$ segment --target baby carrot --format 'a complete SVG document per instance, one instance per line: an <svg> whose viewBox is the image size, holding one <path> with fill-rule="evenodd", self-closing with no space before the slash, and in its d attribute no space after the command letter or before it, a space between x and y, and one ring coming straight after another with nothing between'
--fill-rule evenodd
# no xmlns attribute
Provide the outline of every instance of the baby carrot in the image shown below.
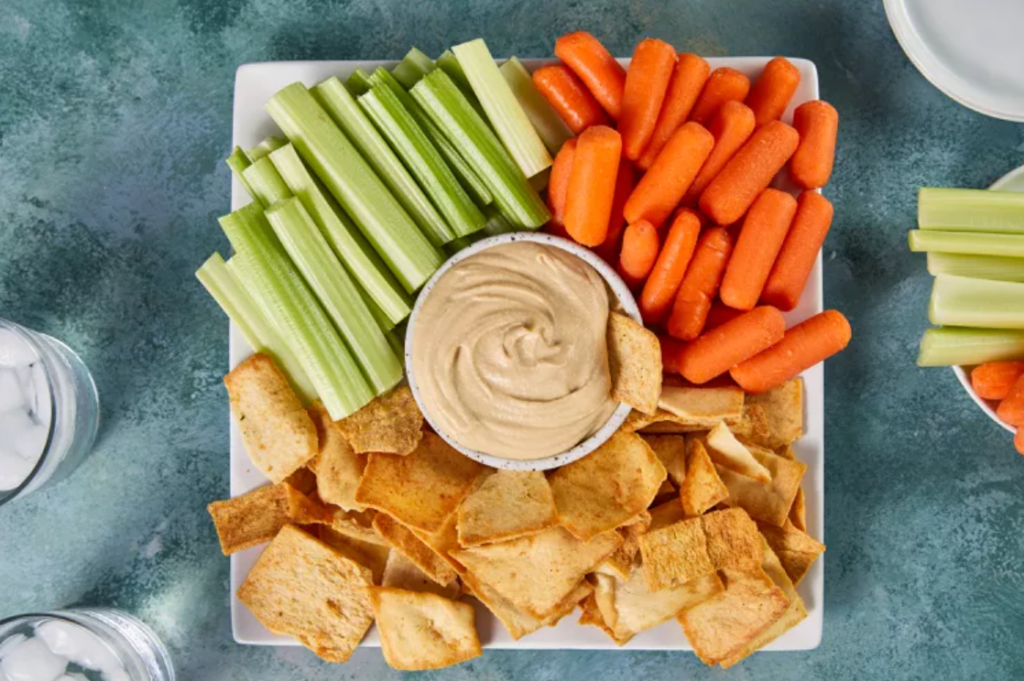
<svg viewBox="0 0 1024 681"><path fill-rule="evenodd" d="M800 83L800 72L793 64L783 57L775 57L767 63L761 75L754 84L745 103L754 111L757 126L761 127L772 121L780 119Z"/></svg>
<svg viewBox="0 0 1024 681"><path fill-rule="evenodd" d="M766 391L798 375L803 371L837 353L847 346L851 336L850 324L840 312L833 310L826 310L789 329L780 341L766 350L732 368L729 375L747 392L758 393Z"/></svg>
<svg viewBox="0 0 1024 681"><path fill-rule="evenodd" d="M812 191L803 191L799 197L795 217L762 292L762 301L785 311L793 310L798 303L822 245L830 227L833 216L833 206L823 195Z"/></svg>
<svg viewBox="0 0 1024 681"><path fill-rule="evenodd" d="M631 289L636 290L648 277L658 256L659 246L659 240L656 228L645 220L641 220L628 226L624 232L618 270L619 274Z"/></svg>
<svg viewBox="0 0 1024 681"><path fill-rule="evenodd" d="M710 122L724 103L728 101L742 101L746 99L750 89L750 80L746 75L728 67L721 67L712 72L708 78L699 97L690 114L689 120L705 125Z"/></svg>
<svg viewBox="0 0 1024 681"><path fill-rule="evenodd" d="M1002 400L1007 397L1016 381L1024 372L1024 361L994 361L982 364L974 368L970 373L972 388L979 397L990 400Z"/></svg>
<svg viewBox="0 0 1024 681"><path fill-rule="evenodd" d="M645 323L654 324L662 322L670 311L674 298L683 279L688 265L693 255L700 230L700 220L694 212L685 208L678 213L669 230L660 253L647 281L644 286L640 301L640 310Z"/></svg>
<svg viewBox="0 0 1024 681"><path fill-rule="evenodd" d="M658 228L665 222L679 203L711 151L714 141L710 133L698 124L690 122L685 124L674 133L647 172L642 177L626 203L624 212L629 223L645 218Z"/></svg>
<svg viewBox="0 0 1024 681"><path fill-rule="evenodd" d="M633 164L626 158L620 159L606 238L595 250L602 258L610 264L614 264L617 260L621 248L622 238L626 223L623 212L625 203L635 186L636 174Z"/></svg>
<svg viewBox="0 0 1024 681"><path fill-rule="evenodd" d="M618 121L618 129L622 135L624 157L636 161L648 146L663 104L676 61L676 51L669 43L656 39L648 38L641 41L636 47L626 76L621 111Z"/></svg>
<svg viewBox="0 0 1024 681"><path fill-rule="evenodd" d="M584 31L578 31L561 36L556 40L554 52L583 82L603 108L613 119L618 120L620 114L626 75L626 71L594 36Z"/></svg>
<svg viewBox="0 0 1024 681"><path fill-rule="evenodd" d="M691 53L681 53L678 57L653 133L647 147L636 164L643 170L648 169L673 133L686 121L708 77L709 65L703 58Z"/></svg>
<svg viewBox="0 0 1024 681"><path fill-rule="evenodd" d="M578 137L566 200L564 221L566 230L575 241L586 246L596 246L603 242L607 234L621 151L621 135L615 130L606 126L592 126Z"/></svg>
<svg viewBox="0 0 1024 681"><path fill-rule="evenodd" d="M1007 395L1000 403L996 411L998 418L1009 425L1018 426L1024 425L1024 374L1015 381Z"/></svg>
<svg viewBox="0 0 1024 681"><path fill-rule="evenodd" d="M793 124L800 136L800 142L790 162L790 174L795 183L806 189L816 189L824 186L829 179L833 166L838 126L838 112L829 103L819 100L804 103L795 109Z"/></svg>
<svg viewBox="0 0 1024 681"><path fill-rule="evenodd" d="M569 182L576 150L577 138L572 138L564 143L555 157L549 177L547 192L547 202L551 215L547 231L565 236L564 222L565 206L569 188Z"/></svg>
<svg viewBox="0 0 1024 681"><path fill-rule="evenodd" d="M705 332L717 327L745 313L744 312L727 306L719 300L714 300L708 313L704 327Z"/></svg>
<svg viewBox="0 0 1024 681"><path fill-rule="evenodd" d="M711 305L720 283L733 247L732 239L725 228L717 227L705 231L701 236L695 252L678 291L667 325L667 331L671 336L684 340L691 340L698 337L703 330Z"/></svg>
<svg viewBox="0 0 1024 681"><path fill-rule="evenodd" d="M737 221L747 210L762 191L767 187L795 150L799 141L799 135L793 128L779 121L774 121L757 130L726 164L705 189L699 200L700 209L719 225L729 225Z"/></svg>
<svg viewBox="0 0 1024 681"><path fill-rule="evenodd" d="M755 306L782 246L797 208L797 201L788 193L773 189L766 189L758 197L747 214L721 284L720 297L725 304L736 309L749 310Z"/></svg>
<svg viewBox="0 0 1024 681"><path fill-rule="evenodd" d="M785 323L781 313L771 306L762 306L749 311L718 327L707 332L687 345L686 350L682 353L680 372L686 379L696 384L702 384L724 373L777 343L784 337Z"/></svg>
<svg viewBox="0 0 1024 681"><path fill-rule="evenodd" d="M562 64L543 66L533 73L532 78L536 87L552 106L574 134L578 134L590 126L607 124L611 121L598 103L569 68Z"/></svg>
<svg viewBox="0 0 1024 681"><path fill-rule="evenodd" d="M728 101L721 107L708 128L715 140L715 145L700 171L684 197L684 203L695 204L702 192L752 134L755 127L754 114L749 108L739 101Z"/></svg>
<svg viewBox="0 0 1024 681"><path fill-rule="evenodd" d="M665 335L659 335L663 368L665 373L673 373L677 374L680 372L682 355L687 344L669 336Z"/></svg>

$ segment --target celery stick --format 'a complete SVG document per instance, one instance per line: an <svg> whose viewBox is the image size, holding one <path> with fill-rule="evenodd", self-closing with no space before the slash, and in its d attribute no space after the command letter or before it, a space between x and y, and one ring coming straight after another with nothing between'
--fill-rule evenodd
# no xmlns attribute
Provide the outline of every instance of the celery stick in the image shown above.
<svg viewBox="0 0 1024 681"><path fill-rule="evenodd" d="M1024 331L1013 331L969 328L928 328L922 337L917 365L923 367L964 365L969 366L991 361L1014 360L1024 358Z"/></svg>
<svg viewBox="0 0 1024 681"><path fill-rule="evenodd" d="M244 171L252 165L252 163L240 147L236 146L231 154L225 161L231 170L233 174L241 183L249 195L253 197L253 191L248 182L244 176Z"/></svg>
<svg viewBox="0 0 1024 681"><path fill-rule="evenodd" d="M954 232L910 230L908 236L910 250L914 252L939 252L972 255L991 255L1011 257L1024 257L1024 235L996 234L983 234L964 232Z"/></svg>
<svg viewBox="0 0 1024 681"><path fill-rule="evenodd" d="M405 333L405 328L400 329L394 329L386 333L385 336L388 343L395 355L404 361L405 353L404 343Z"/></svg>
<svg viewBox="0 0 1024 681"><path fill-rule="evenodd" d="M483 39L476 39L453 47L452 51L462 67L493 128L526 177L532 177L552 165L552 158L529 118L499 69Z"/></svg>
<svg viewBox="0 0 1024 681"><path fill-rule="evenodd" d="M356 286L338 260L311 217L297 198L274 203L266 212L266 216L286 251L314 293L340 333L376 394L380 394L397 384L403 377L402 367L363 300Z"/></svg>
<svg viewBox="0 0 1024 681"><path fill-rule="evenodd" d="M332 77L313 87L312 94L360 151L434 246L441 246L456 236L402 163L358 105L356 101L337 78Z"/></svg>
<svg viewBox="0 0 1024 681"><path fill-rule="evenodd" d="M256 302L240 284L219 253L214 253L196 273L197 278L241 332L253 350L271 356L288 379L296 393L306 405L316 400L316 393L310 380L295 355L284 342L271 321L263 313Z"/></svg>
<svg viewBox="0 0 1024 681"><path fill-rule="evenodd" d="M276 239L259 203L252 204L221 218L219 222L232 245L243 257L236 262L234 270L244 288L248 290L267 316L272 320L288 347L294 352L332 418L339 420L359 409L372 399L373 392L338 332Z"/></svg>
<svg viewBox="0 0 1024 681"><path fill-rule="evenodd" d="M370 308L382 329L386 332L410 314L412 304L410 296L404 291L398 281L349 218L331 196L310 173L291 144L272 153L270 158L289 188L301 202L333 249L339 259L366 294L371 303Z"/></svg>
<svg viewBox="0 0 1024 681"><path fill-rule="evenodd" d="M935 277L929 308L929 319L934 325L1013 329L1024 329L1024 283L976 279L946 274Z"/></svg>
<svg viewBox="0 0 1024 681"><path fill-rule="evenodd" d="M451 51L445 51L435 62L436 66L447 74L484 121L489 123L486 114L475 93L462 65Z"/></svg>
<svg viewBox="0 0 1024 681"><path fill-rule="evenodd" d="M427 73L437 68L433 61L428 56L414 46L393 70L393 75L398 82L405 88L411 88Z"/></svg>
<svg viewBox="0 0 1024 681"><path fill-rule="evenodd" d="M419 288L442 263L442 255L426 238L368 164L301 83L295 83L276 93L265 107L291 141L301 156L321 179L398 278L409 294Z"/></svg>
<svg viewBox="0 0 1024 681"><path fill-rule="evenodd" d="M484 208L484 213L487 218L487 222L482 232L487 236L495 236L518 231L516 227L501 213L493 206L488 206Z"/></svg>
<svg viewBox="0 0 1024 681"><path fill-rule="evenodd" d="M255 162L242 173L249 186L251 195L266 208L278 201L289 198L292 194L269 158L265 156Z"/></svg>
<svg viewBox="0 0 1024 681"><path fill-rule="evenodd" d="M932 188L922 187L918 196L918 227L923 230L941 230L957 232L1024 234L1024 193L966 189Z"/></svg>
<svg viewBox="0 0 1024 681"><path fill-rule="evenodd" d="M500 68L501 73L538 134L551 154L556 154L563 144L574 136L572 132L561 117L536 87L528 70L514 55L508 59Z"/></svg>
<svg viewBox="0 0 1024 681"><path fill-rule="evenodd" d="M345 82L346 89L354 96L358 96L364 94L371 86L370 80L368 74L361 68L356 68Z"/></svg>
<svg viewBox="0 0 1024 681"><path fill-rule="evenodd" d="M1024 258L975 255L963 255L947 253L931 252L927 254L928 272L933 275L948 274L957 275L982 279L1024 282Z"/></svg>
<svg viewBox="0 0 1024 681"><path fill-rule="evenodd" d="M499 209L517 226L529 229L538 228L550 219L550 213L536 191L506 151L499 140L476 113L443 70L435 70L423 78L410 92L487 185Z"/></svg>
<svg viewBox="0 0 1024 681"><path fill-rule="evenodd" d="M443 215L454 234L459 237L478 231L485 224L485 218L459 183L439 153L391 89L383 84L378 84L358 100L359 104L381 132Z"/></svg>
<svg viewBox="0 0 1024 681"><path fill-rule="evenodd" d="M258 160L268 155L273 151L287 144L287 139L277 136L272 135L267 137L258 144L245 152L251 162L255 163Z"/></svg>
<svg viewBox="0 0 1024 681"><path fill-rule="evenodd" d="M538 192L544 191L547 187L550 179L551 168L550 167L539 173L529 178L530 185Z"/></svg>

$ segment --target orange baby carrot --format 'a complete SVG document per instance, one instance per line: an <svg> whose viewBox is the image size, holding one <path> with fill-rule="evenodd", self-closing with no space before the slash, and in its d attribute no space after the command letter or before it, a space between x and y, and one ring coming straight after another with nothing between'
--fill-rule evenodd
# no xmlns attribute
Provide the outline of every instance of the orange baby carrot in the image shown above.
<svg viewBox="0 0 1024 681"><path fill-rule="evenodd" d="M750 88L750 80L746 75L728 67L721 67L712 72L708 78L699 97L690 114L689 120L697 122L706 126L714 117L723 104L728 101L742 101L747 98Z"/></svg>
<svg viewBox="0 0 1024 681"><path fill-rule="evenodd" d="M618 121L618 129L622 135L624 157L636 161L648 146L663 104L676 61L676 51L670 44L657 39L647 38L640 42L635 49L627 74L624 89L621 112Z"/></svg>
<svg viewBox="0 0 1024 681"><path fill-rule="evenodd" d="M547 190L547 202L551 215L546 231L567 237L564 226L565 206L569 188L569 181L574 161L577 138L572 138L564 143L555 157L549 178Z"/></svg>
<svg viewBox="0 0 1024 681"><path fill-rule="evenodd" d="M562 64L543 66L533 73L532 77L534 84L572 131L577 135L587 128L596 125L607 124L611 121L598 103L569 68Z"/></svg>
<svg viewBox="0 0 1024 681"><path fill-rule="evenodd" d="M688 265L693 255L700 230L700 220L694 212L684 208L678 213L669 230L658 258L644 287L640 300L640 311L645 322L649 324L659 323L665 319L670 311L674 298L683 279Z"/></svg>
<svg viewBox="0 0 1024 681"><path fill-rule="evenodd" d="M594 36L584 31L578 31L561 36L556 40L554 52L583 82L603 108L613 119L618 120L620 114L626 76L626 71Z"/></svg>
<svg viewBox="0 0 1024 681"><path fill-rule="evenodd" d="M749 310L755 306L787 234L797 208L797 202L790 194L774 189L765 189L751 207L745 219L721 285L720 298L727 305L736 309Z"/></svg>
<svg viewBox="0 0 1024 681"><path fill-rule="evenodd" d="M646 174L642 177L626 203L624 212L629 223L645 218L657 227L665 222L679 203L711 151L714 141L710 133L700 125L692 122L685 124L674 133Z"/></svg>
<svg viewBox="0 0 1024 681"><path fill-rule="evenodd" d="M767 63L761 75L754 84L745 103L754 111L758 128L781 118L800 82L800 72L793 64L783 57L775 57Z"/></svg>
<svg viewBox="0 0 1024 681"><path fill-rule="evenodd" d="M754 132L755 124L753 112L745 105L738 101L728 101L721 107L708 128L715 140L715 145L700 171L684 197L684 203L696 203L701 193Z"/></svg>
<svg viewBox="0 0 1024 681"><path fill-rule="evenodd" d="M705 332L717 327L745 313L744 312L727 306L719 300L714 300L708 313L704 327Z"/></svg>
<svg viewBox="0 0 1024 681"><path fill-rule="evenodd" d="M733 244L732 239L725 228L717 227L705 231L700 237L696 250L677 293L667 325L667 331L671 336L684 340L691 340L698 337L703 330L712 301L717 291L732 251Z"/></svg>
<svg viewBox="0 0 1024 681"><path fill-rule="evenodd" d="M656 228L644 219L628 226L624 232L618 270L619 274L630 288L635 290L647 279L658 257L659 241Z"/></svg>
<svg viewBox="0 0 1024 681"><path fill-rule="evenodd" d="M726 323L705 333L687 345L682 357L680 371L685 378L695 384L702 384L728 371L737 365L755 356L781 340L785 332L785 323L781 313L771 306L762 306L745 313Z"/></svg>
<svg viewBox="0 0 1024 681"><path fill-rule="evenodd" d="M798 375L803 371L844 349L851 338L850 324L840 312L833 310L826 310L789 329L781 341L764 351L732 368L729 375L747 392L756 393L764 392Z"/></svg>
<svg viewBox="0 0 1024 681"><path fill-rule="evenodd" d="M833 206L823 195L812 191L805 191L800 194L794 219L762 292L762 301L785 311L793 310L799 301L816 259L828 232L833 218Z"/></svg>
<svg viewBox="0 0 1024 681"><path fill-rule="evenodd" d="M979 397L990 400L1002 400L1007 397L1016 381L1024 372L1024 361L994 361L982 364L974 368L970 373L972 388Z"/></svg>
<svg viewBox="0 0 1024 681"><path fill-rule="evenodd" d="M795 183L806 189L816 189L824 186L829 179L833 166L838 126L838 112L829 103L819 100L804 103L795 109L793 126L800 135L800 142L790 162L790 174Z"/></svg>
<svg viewBox="0 0 1024 681"><path fill-rule="evenodd" d="M757 130L733 156L705 189L699 200L700 209L719 225L729 225L737 221L747 210L762 191L767 187L795 150L799 141L799 135L793 128L779 121L774 121Z"/></svg>
<svg viewBox="0 0 1024 681"><path fill-rule="evenodd" d="M604 241L607 233L621 152L621 135L615 130L606 126L591 126L578 137L566 200L564 221L566 230L575 241L586 246L596 246Z"/></svg>
<svg viewBox="0 0 1024 681"><path fill-rule="evenodd" d="M703 58L691 53L681 53L678 57L651 139L637 163L639 167L645 170L650 168L658 154L672 135L687 119L708 77L709 65Z"/></svg>
<svg viewBox="0 0 1024 681"><path fill-rule="evenodd" d="M618 258L621 247L623 233L626 226L626 222L623 212L625 203L635 186L636 174L633 164L627 158L621 158L619 164L607 234L603 243L595 248L595 252L610 264L614 264Z"/></svg>
<svg viewBox="0 0 1024 681"><path fill-rule="evenodd" d="M665 335L659 335L663 368L664 373L680 373L682 355L687 344L669 336Z"/></svg>
<svg viewBox="0 0 1024 681"><path fill-rule="evenodd" d="M1009 425L1018 426L1024 425L1024 374L1015 381L1007 395L1000 403L996 411L998 418Z"/></svg>

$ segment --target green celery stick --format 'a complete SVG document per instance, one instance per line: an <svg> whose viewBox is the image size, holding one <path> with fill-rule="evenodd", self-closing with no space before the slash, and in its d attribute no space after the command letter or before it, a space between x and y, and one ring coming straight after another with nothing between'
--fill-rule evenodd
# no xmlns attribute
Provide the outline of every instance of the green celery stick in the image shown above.
<svg viewBox="0 0 1024 681"><path fill-rule="evenodd" d="M914 252L938 252L971 255L987 255L1011 257L1024 257L1024 235L1006 234L984 234L964 232L909 230L908 237L910 250Z"/></svg>
<svg viewBox="0 0 1024 681"><path fill-rule="evenodd" d="M500 67L500 71L540 137L551 154L556 154L563 144L574 136L572 132L561 117L536 87L528 70L517 58L512 56Z"/></svg>
<svg viewBox="0 0 1024 681"><path fill-rule="evenodd" d="M241 183L249 195L253 197L253 191L244 176L244 171L252 165L249 159L239 146L235 146L231 155L225 160L233 174Z"/></svg>
<svg viewBox="0 0 1024 681"><path fill-rule="evenodd" d="M365 93L371 86L368 74L361 68L356 68L345 82L346 89L354 96L358 96Z"/></svg>
<svg viewBox="0 0 1024 681"><path fill-rule="evenodd" d="M250 188L250 192L255 199L266 208L278 201L289 198L292 194L269 158L265 156L255 162L242 173Z"/></svg>
<svg viewBox="0 0 1024 681"><path fill-rule="evenodd" d="M970 366L992 361L1016 360L1024 358L1024 331L965 328L928 328L922 337L917 365L922 367L945 366Z"/></svg>
<svg viewBox="0 0 1024 681"><path fill-rule="evenodd" d="M394 69L393 72L394 77L401 85L407 89L413 87L420 78L436 68L435 64L428 56L414 46Z"/></svg>
<svg viewBox="0 0 1024 681"><path fill-rule="evenodd" d="M272 135L267 137L258 144L245 152L250 161L254 163L258 160L268 155L273 151L288 143L286 138Z"/></svg>
<svg viewBox="0 0 1024 681"><path fill-rule="evenodd" d="M487 120L487 116L475 93L462 65L454 54L450 51L446 51L436 59L435 63L438 68L445 72L462 93L484 121L490 124Z"/></svg>
<svg viewBox="0 0 1024 681"><path fill-rule="evenodd" d="M933 324L947 326L1011 329L1024 329L1024 283L976 279L944 274L936 276L929 306L929 319Z"/></svg>
<svg viewBox="0 0 1024 681"><path fill-rule="evenodd" d="M938 230L954 232L999 233L1024 235L1024 193L982 190L922 187L918 192L918 227L923 230Z"/></svg>
<svg viewBox="0 0 1024 681"><path fill-rule="evenodd" d="M927 256L928 270L931 275L949 274L975 278L1008 281L1024 282L1024 258L975 255L964 255L948 253L930 252Z"/></svg>

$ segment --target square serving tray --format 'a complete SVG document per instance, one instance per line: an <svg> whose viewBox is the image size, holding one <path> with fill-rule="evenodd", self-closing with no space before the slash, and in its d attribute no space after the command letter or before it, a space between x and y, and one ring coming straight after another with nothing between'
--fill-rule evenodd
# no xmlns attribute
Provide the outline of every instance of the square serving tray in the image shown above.
<svg viewBox="0 0 1024 681"><path fill-rule="evenodd" d="M299 80L309 87L333 75L344 80L359 66L369 73L379 66L392 67L396 61L300 61L244 64L236 72L233 118L233 144L247 149L279 131L263 107L277 90ZM477 609L477 628L484 648L530 649L692 650L674 619L635 637L621 648L596 627L578 625L578 610L554 627L542 629L515 641L487 609L471 598ZM824 542L824 494L823 369L821 363L802 374L805 385L805 436L794 444L795 456L809 466L804 479L808 528L811 535ZM824 583L824 560L817 560L797 589L807 605L809 617L763 650L793 651L815 649L821 642L823 623ZM236 593L264 547L257 547L231 555L231 609L234 639L239 643L258 645L300 645L294 639L275 635L266 630L237 598ZM238 430L232 419L230 434L230 484L232 497L240 495L269 482L252 464L244 449ZM820 253L799 305L786 315L787 327L822 311L822 261ZM817 70L812 62L802 59L789 59L801 72L801 83L782 119L791 123L794 107L819 97ZM707 59L712 69L728 66L756 78L770 57L728 57ZM253 352L233 324L230 329L230 368L235 367ZM243 207L251 200L237 179L232 178L231 210ZM380 647L377 629L371 628L361 646ZM551 59L528 59L523 62L531 70L555 61ZM793 190L781 176L775 183L782 189ZM629 59L618 60L628 67Z"/></svg>

